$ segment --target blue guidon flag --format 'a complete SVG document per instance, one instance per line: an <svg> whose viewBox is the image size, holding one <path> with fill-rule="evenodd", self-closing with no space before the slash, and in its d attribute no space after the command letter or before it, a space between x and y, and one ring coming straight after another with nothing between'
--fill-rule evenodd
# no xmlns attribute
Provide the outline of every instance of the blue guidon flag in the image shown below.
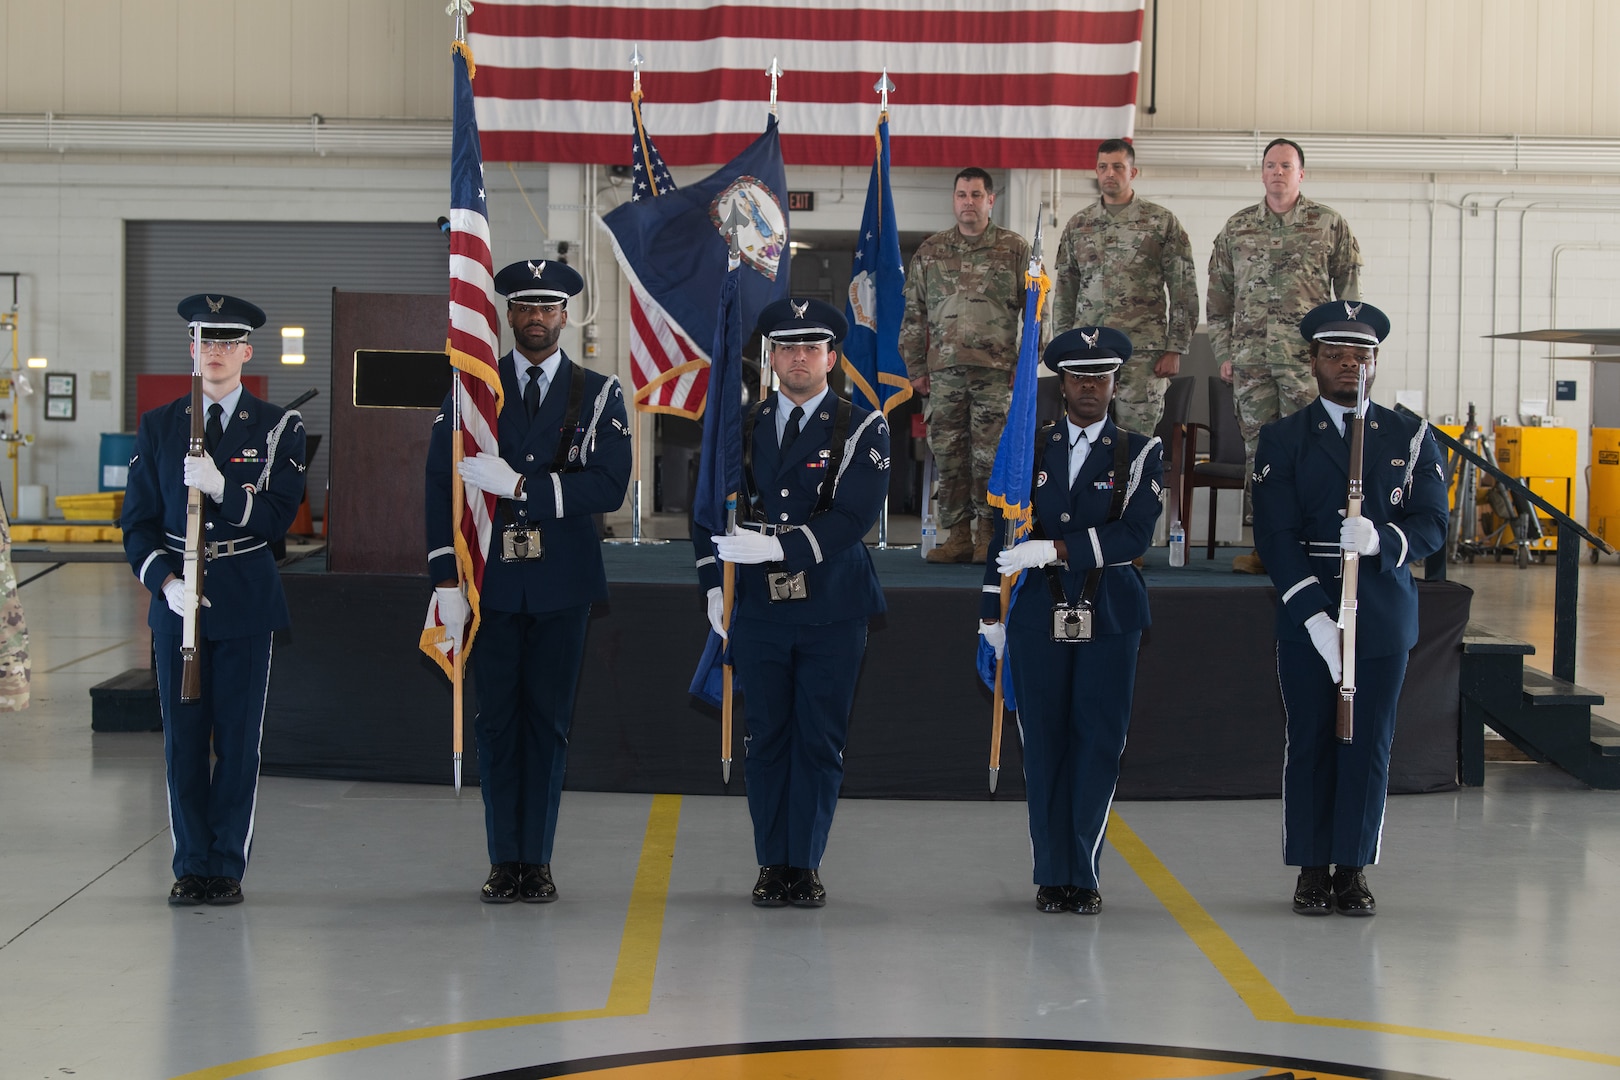
<svg viewBox="0 0 1620 1080"><path fill-rule="evenodd" d="M1015 373L1011 402L987 488L989 504L998 508L1006 524L1004 542L1007 547L1027 537L1033 527L1032 495L1037 411L1036 393L1039 367L1042 311L1052 284L1040 260L1038 245L1026 274L1026 300L1020 351ZM991 647L982 637L979 642L978 671L988 687L995 687L995 657ZM1010 680L1002 680L1003 698L1008 709L1017 710Z"/></svg>
<svg viewBox="0 0 1620 1080"><path fill-rule="evenodd" d="M904 311L904 275L890 181L889 114L883 113L875 133L875 153L845 313L850 330L843 344L842 365L856 403L888 414L914 394L897 345Z"/></svg>

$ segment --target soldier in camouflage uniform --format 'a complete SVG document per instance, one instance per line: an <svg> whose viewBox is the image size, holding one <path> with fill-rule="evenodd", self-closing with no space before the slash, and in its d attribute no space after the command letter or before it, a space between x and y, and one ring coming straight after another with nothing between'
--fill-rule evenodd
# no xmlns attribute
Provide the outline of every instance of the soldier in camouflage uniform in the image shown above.
<svg viewBox="0 0 1620 1080"><path fill-rule="evenodd" d="M992 178L983 169L966 168L955 177L953 200L957 226L927 238L914 255L906 276L906 305L898 346L914 388L923 395L929 442L939 470L939 526L950 531L944 542L926 555L928 562L984 562L993 522L985 490L1010 403L1012 374L1017 361L1030 247L1021 236L989 222L995 196ZM975 516L979 522L977 543L972 533Z"/></svg>
<svg viewBox="0 0 1620 1080"><path fill-rule="evenodd" d="M1116 376L1115 423L1131 431L1152 435L1162 418L1168 379L1179 372L1181 354L1186 352L1200 315L1189 236L1171 211L1134 195L1133 182L1138 173L1130 143L1114 138L1099 145L1097 171L1101 199L1072 216L1062 234L1056 262L1052 324L1054 336L1077 326L1107 325L1122 330L1131 339L1137 356L1122 366Z"/></svg>
<svg viewBox="0 0 1620 1080"><path fill-rule="evenodd" d="M4 505L3 493L0 493L0 712L20 711L28 706L30 693L30 666L28 633L11 559L10 525Z"/></svg>
<svg viewBox="0 0 1620 1080"><path fill-rule="evenodd" d="M1358 299L1361 254L1347 221L1333 209L1305 198L1298 190L1304 175L1304 154L1296 142L1279 138L1268 144L1263 159L1264 201L1233 215L1216 239L1210 262L1206 310L1210 342L1223 379L1233 383L1235 404L1245 445L1246 476L1251 474L1260 427L1307 406L1317 395L1306 348L1297 333L1300 320L1315 307L1333 299ZM1261 559L1252 552L1234 559L1234 572L1265 574Z"/></svg>

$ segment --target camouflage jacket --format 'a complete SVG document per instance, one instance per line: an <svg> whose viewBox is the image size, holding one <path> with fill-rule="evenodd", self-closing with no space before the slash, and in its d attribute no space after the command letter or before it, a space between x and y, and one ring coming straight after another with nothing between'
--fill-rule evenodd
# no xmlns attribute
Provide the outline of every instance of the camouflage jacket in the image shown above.
<svg viewBox="0 0 1620 1080"><path fill-rule="evenodd" d="M1196 274L1187 233L1170 210L1138 197L1117 213L1110 213L1100 199L1071 217L1062 235L1055 265L1055 293L1052 310L1052 327L1054 335L1079 326L1107 325L1129 335L1135 354L1156 360L1162 352L1187 353L1199 317Z"/></svg>
<svg viewBox="0 0 1620 1080"><path fill-rule="evenodd" d="M1016 365L1031 248L1022 236L991 223L979 237L965 238L954 226L925 240L911 260L905 280L905 308L898 349L913 380L935 370L956 366L987 367L1010 371Z"/></svg>
<svg viewBox="0 0 1620 1080"><path fill-rule="evenodd" d="M1210 261L1206 312L1210 341L1216 360L1243 366L1306 360L1306 345L1297 332L1301 318L1314 307L1332 299L1359 299L1358 273L1363 261L1356 241L1345 219L1331 208L1302 197L1286 215L1271 213L1263 202L1232 215L1216 239Z"/></svg>

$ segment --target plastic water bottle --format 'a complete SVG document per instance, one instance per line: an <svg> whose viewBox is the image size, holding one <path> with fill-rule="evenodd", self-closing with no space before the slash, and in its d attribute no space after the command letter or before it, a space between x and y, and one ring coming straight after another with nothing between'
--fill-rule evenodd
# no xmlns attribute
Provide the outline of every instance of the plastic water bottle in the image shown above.
<svg viewBox="0 0 1620 1080"><path fill-rule="evenodd" d="M922 523L921 530L920 554L925 557L929 551L937 545L936 527L932 521Z"/></svg>
<svg viewBox="0 0 1620 1080"><path fill-rule="evenodd" d="M1185 533L1181 523L1178 519L1172 521L1169 533L1169 566L1174 567L1184 567L1186 563L1186 544Z"/></svg>

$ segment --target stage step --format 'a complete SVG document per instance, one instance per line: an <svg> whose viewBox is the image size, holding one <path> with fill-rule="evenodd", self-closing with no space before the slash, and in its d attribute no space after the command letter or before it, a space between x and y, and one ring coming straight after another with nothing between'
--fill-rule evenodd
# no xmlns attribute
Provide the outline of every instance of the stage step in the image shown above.
<svg viewBox="0 0 1620 1080"><path fill-rule="evenodd" d="M1595 706L1604 704L1604 695L1558 678L1548 673L1526 666L1523 672L1523 691L1525 703L1531 706Z"/></svg>
<svg viewBox="0 0 1620 1080"><path fill-rule="evenodd" d="M163 727L156 672L149 668L127 670L90 688L92 703L92 730L99 732L161 731Z"/></svg>
<svg viewBox="0 0 1620 1080"><path fill-rule="evenodd" d="M1592 714L1593 707L1604 704L1604 695L1524 664L1524 658L1535 653L1533 646L1472 623L1465 629L1460 684L1462 697L1461 728L1459 732L1461 780L1465 785L1483 785L1486 755L1483 734L1486 725L1533 761L1551 763L1594 788L1620 790L1620 725Z"/></svg>
<svg viewBox="0 0 1620 1080"><path fill-rule="evenodd" d="M1478 655L1533 655L1536 649L1532 644L1498 633L1477 623L1469 622L1465 628L1462 645L1464 653Z"/></svg>
<svg viewBox="0 0 1620 1080"><path fill-rule="evenodd" d="M1620 758L1620 725L1600 716L1593 715L1591 719L1591 747L1594 753L1604 758Z"/></svg>

